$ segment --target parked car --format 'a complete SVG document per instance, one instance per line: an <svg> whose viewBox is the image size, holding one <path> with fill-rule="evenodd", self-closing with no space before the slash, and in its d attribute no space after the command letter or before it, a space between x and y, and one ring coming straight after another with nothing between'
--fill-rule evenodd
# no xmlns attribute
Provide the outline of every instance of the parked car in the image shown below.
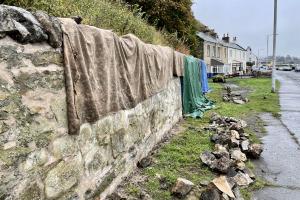
<svg viewBox="0 0 300 200"><path fill-rule="evenodd" d="M260 71L265 72L266 71L270 71L270 68L267 66L258 66L260 67L256 66L251 69L254 71Z"/></svg>
<svg viewBox="0 0 300 200"><path fill-rule="evenodd" d="M283 64L279 65L276 65L276 69L278 70L285 71L292 71L292 67L288 64Z"/></svg>
<svg viewBox="0 0 300 200"><path fill-rule="evenodd" d="M300 72L300 65L299 64L295 66L295 72Z"/></svg>

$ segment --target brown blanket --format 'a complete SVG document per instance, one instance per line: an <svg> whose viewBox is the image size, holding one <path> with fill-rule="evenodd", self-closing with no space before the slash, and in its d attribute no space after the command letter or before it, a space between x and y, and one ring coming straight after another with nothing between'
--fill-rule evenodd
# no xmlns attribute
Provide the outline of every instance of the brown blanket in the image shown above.
<svg viewBox="0 0 300 200"><path fill-rule="evenodd" d="M131 34L119 37L111 31L97 28L85 25L78 25L71 19L60 19L62 23L64 51L64 57L68 116L69 126L69 134L77 134L79 130L80 125L86 122L93 123L103 116L116 111L133 108L140 102L148 98L163 89L172 78L174 76L182 76L183 72L183 63L184 55L179 53L168 47L157 46L143 43L138 38Z"/></svg>

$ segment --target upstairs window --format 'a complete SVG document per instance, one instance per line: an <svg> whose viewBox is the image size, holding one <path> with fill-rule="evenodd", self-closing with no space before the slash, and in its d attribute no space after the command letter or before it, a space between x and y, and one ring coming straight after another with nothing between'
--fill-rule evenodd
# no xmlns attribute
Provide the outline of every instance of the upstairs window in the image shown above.
<svg viewBox="0 0 300 200"><path fill-rule="evenodd" d="M212 57L216 57L216 48L217 47L213 46L213 53Z"/></svg>
<svg viewBox="0 0 300 200"><path fill-rule="evenodd" d="M207 56L210 57L210 45L207 45Z"/></svg>

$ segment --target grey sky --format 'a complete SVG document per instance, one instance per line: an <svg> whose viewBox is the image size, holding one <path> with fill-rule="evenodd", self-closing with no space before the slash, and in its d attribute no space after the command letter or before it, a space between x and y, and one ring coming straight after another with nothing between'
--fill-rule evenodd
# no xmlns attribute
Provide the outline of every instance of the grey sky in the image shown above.
<svg viewBox="0 0 300 200"><path fill-rule="evenodd" d="M238 36L238 42L245 47L251 46L256 55L259 48L262 56L266 56L267 34L273 34L273 4L274 0L194 0L193 10L195 17L205 24L214 29L218 32L220 37L224 33L228 33L232 36ZM283 55L300 56L300 0L278 0L278 54ZM269 55L272 54L271 44L269 50ZM272 39L270 36L270 44L272 43Z"/></svg>

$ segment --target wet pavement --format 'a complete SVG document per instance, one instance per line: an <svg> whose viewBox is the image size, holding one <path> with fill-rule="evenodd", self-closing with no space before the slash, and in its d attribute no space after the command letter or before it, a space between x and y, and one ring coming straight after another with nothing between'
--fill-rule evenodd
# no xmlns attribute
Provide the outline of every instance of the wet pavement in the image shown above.
<svg viewBox="0 0 300 200"><path fill-rule="evenodd" d="M274 118L271 114L264 114L260 117L267 123L266 129L268 134L262 139L264 144L264 151L260 160L255 163L257 166L257 172L273 185L275 187L268 187L258 191L254 195L254 200L300 200L300 119L300 73L290 72L285 72L277 71L277 78L281 83L281 87L279 92L281 109L281 118L279 119Z"/></svg>

